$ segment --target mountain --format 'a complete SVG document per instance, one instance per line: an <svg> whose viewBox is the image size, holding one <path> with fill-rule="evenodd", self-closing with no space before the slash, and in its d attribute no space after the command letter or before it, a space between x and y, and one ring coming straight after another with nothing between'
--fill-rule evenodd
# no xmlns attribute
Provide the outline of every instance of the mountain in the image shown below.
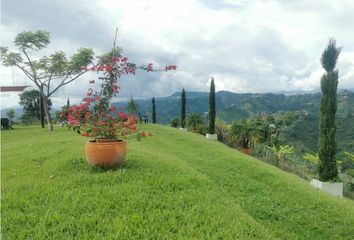
<svg viewBox="0 0 354 240"><path fill-rule="evenodd" d="M7 108L1 109L1 117L3 118L7 118L7 113L10 109L14 109L15 113L15 116L14 121L18 121L20 119L24 112L23 111L23 107L15 107L13 108ZM55 116L56 111L60 111L58 110L62 108L58 106L53 106L55 107L51 107L50 114L51 112L51 116Z"/></svg>
<svg viewBox="0 0 354 240"><path fill-rule="evenodd" d="M19 119L23 114L23 108L21 107L16 107L12 108L7 108L1 109L1 118L7 118L7 112L12 109L15 111L15 115L14 119L16 122L18 118Z"/></svg>
<svg viewBox="0 0 354 240"><path fill-rule="evenodd" d="M236 93L225 91L220 91L216 93L216 102L217 116L228 123L238 119L247 118L263 113L270 114L291 111L301 111L318 113L320 104L321 93L315 93L291 95L268 93ZM177 92L168 97L156 98L157 120L161 124L169 124L172 119L180 116L180 92ZM209 94L205 92L186 92L187 102L186 107L187 112L196 112L205 116L208 111ZM337 116L342 118L346 116L354 113L354 92L346 90L342 90L338 92L338 107ZM150 98L146 100L135 100L139 107L139 113L147 115L150 119L152 104ZM113 104L121 111L125 111L127 102L117 102Z"/></svg>
<svg viewBox="0 0 354 240"><path fill-rule="evenodd" d="M226 122L229 123L239 119L254 117L259 114L272 114L279 117L283 117L289 114L293 116L282 132L281 139L284 143L290 144L296 147L297 152L316 152L318 139L319 125L319 114L321 93L313 93L289 95L284 94L264 93L235 93L224 91L218 91L216 95L217 116ZM337 111L336 118L338 151L347 151L354 152L354 91L340 90L337 95ZM177 92L170 96L156 99L157 113L157 119L159 124L169 124L173 118L180 118L180 97L181 93ZM186 92L187 102L187 112L197 112L206 117L208 109L208 93L202 92ZM150 119L152 105L150 100L136 100L140 110L141 114L146 114ZM127 102L114 103L123 112Z"/></svg>
<svg viewBox="0 0 354 240"><path fill-rule="evenodd" d="M177 92L172 95L168 97L160 98L156 98L156 103L157 119L158 123L163 124L169 124L172 119L180 116L180 112L181 92ZM186 97L187 101L186 108L187 113L190 112L196 112L201 114L205 116L208 111L209 105L209 93L203 92L186 92ZM248 93L241 93L243 94L229 92L225 91L220 91L216 93L216 107L217 111L229 106L234 103L250 98L254 94ZM152 106L151 99L146 100L135 100L139 107L139 111L142 115L146 115L151 119L151 112ZM119 111L125 111L127 103L127 101L123 102L118 102L113 104L118 108Z"/></svg>

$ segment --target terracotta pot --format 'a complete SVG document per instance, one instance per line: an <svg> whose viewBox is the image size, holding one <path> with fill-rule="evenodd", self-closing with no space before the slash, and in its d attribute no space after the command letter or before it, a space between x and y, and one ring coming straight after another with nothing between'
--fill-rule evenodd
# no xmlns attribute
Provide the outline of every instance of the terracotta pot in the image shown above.
<svg viewBox="0 0 354 240"><path fill-rule="evenodd" d="M245 153L243 154L251 155L251 148L240 148L240 152Z"/></svg>
<svg viewBox="0 0 354 240"><path fill-rule="evenodd" d="M114 140L112 141L101 142L91 141L87 141L85 150L86 154L86 159L90 165L105 168L117 168L122 166L124 160L126 155L127 149L127 145L125 141L120 141Z"/></svg>

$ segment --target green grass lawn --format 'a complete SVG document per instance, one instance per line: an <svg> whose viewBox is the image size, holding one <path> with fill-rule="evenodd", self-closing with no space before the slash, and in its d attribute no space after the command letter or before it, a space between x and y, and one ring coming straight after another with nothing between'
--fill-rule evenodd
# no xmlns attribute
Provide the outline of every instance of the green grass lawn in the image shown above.
<svg viewBox="0 0 354 240"><path fill-rule="evenodd" d="M227 147L220 143L206 140L203 136L166 127L147 125L145 129L152 132L154 136L145 138L142 142L129 141L127 158L123 168L116 171L102 171L88 166L85 160L84 147L86 139L64 128L57 128L52 132L36 127L18 127L14 130L1 131L1 194L1 222L2 239L322 239L354 239L354 202L350 200L335 198L312 188L306 181Z"/></svg>

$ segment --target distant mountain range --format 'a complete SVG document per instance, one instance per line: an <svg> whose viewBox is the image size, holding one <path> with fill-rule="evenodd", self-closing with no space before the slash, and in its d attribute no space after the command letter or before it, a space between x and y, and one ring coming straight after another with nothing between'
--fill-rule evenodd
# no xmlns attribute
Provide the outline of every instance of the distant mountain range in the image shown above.
<svg viewBox="0 0 354 240"><path fill-rule="evenodd" d="M295 146L298 153L305 152L310 152L315 153L317 149L319 126L319 114L321 93L289 94L259 93L235 93L224 91L220 91L216 93L216 101L217 117L223 120L227 123L231 123L235 120L246 118L253 117L259 114L273 114L278 116L290 113L294 116L290 124L285 127L281 135L282 142ZM337 131L338 152L347 151L354 152L354 91L344 90L340 90L337 95L337 100L338 104L336 117ZM177 92L170 96L156 99L157 119L158 123L163 124L169 124L172 119L180 117L180 97L181 93ZM186 92L187 101L186 106L187 113L196 112L202 114L205 118L208 111L208 102L209 94L205 92ZM152 104L150 100L136 100L139 107L140 114L146 114L150 120ZM126 107L127 102L119 102L115 104L122 112Z"/></svg>
<svg viewBox="0 0 354 240"><path fill-rule="evenodd" d="M319 112L321 93L294 94L290 95L269 93L236 93L225 91L220 91L216 93L216 103L217 117L229 123L235 120L254 116L263 113L272 114L289 111L296 111ZM180 99L181 93L178 92L168 97L160 98L156 98L157 121L161 124L169 124L172 119L180 116ZM208 110L208 104L209 94L206 92L186 92L187 103L186 108L187 113L196 112L206 116ZM338 92L338 112L337 116L349 115L354 113L354 91L342 90ZM145 100L135 100L139 107L139 113L146 115L150 118L152 106L151 99ZM126 109L127 102L117 102L113 104L122 112Z"/></svg>
<svg viewBox="0 0 354 240"><path fill-rule="evenodd" d="M319 124L319 113L321 93L317 92L311 93L258 93L236 93L225 91L220 91L216 93L216 103L217 117L223 120L227 123L231 123L235 120L246 118L253 117L259 114L270 114L279 115L291 113L295 116L290 123L284 130L281 137L284 142L294 145L299 152L315 152L317 149L317 144ZM338 104L336 117L338 149L340 151L349 151L354 152L354 90L339 90L337 96ZM157 122L160 124L169 124L172 119L180 117L181 107L181 93L177 92L168 97L156 98ZM187 100L186 105L187 114L193 112L199 113L206 118L208 110L209 93L205 92L186 92L186 96ZM139 108L139 112L143 115L147 115L151 122L151 112L152 106L151 99L144 100L135 100ZM126 110L127 101L113 103L121 112ZM15 114L17 118L23 114L22 108L15 108ZM1 116L6 118L6 112L10 109L1 109ZM55 116L55 111L61 107L53 107L52 116Z"/></svg>
<svg viewBox="0 0 354 240"><path fill-rule="evenodd" d="M290 111L297 111L318 112L321 94L317 92L311 93L286 92L282 93L236 93L225 91L220 91L216 93L216 104L217 116L226 122L230 123L235 120L254 116L263 113L272 114ZM180 116L180 111L181 93L177 92L168 97L156 98L157 122L161 124L169 124L172 119ZM187 103L186 108L187 113L196 112L205 116L208 111L209 92L186 92ZM353 114L354 110L354 89L349 90L342 90L338 91L338 104L337 117L342 117ZM151 99L145 99L143 100L135 100L139 107L139 112L143 115L147 115L150 120L152 106ZM112 103L117 107L119 111L126 111L127 101ZM22 107L14 108L16 117L20 117L23 113ZM1 116L5 117L9 108L1 109ZM51 110L53 114L62 107L55 107Z"/></svg>

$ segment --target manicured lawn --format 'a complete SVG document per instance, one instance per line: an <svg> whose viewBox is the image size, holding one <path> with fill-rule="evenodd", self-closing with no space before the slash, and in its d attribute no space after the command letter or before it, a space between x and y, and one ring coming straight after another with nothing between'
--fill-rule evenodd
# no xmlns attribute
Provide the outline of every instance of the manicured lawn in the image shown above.
<svg viewBox="0 0 354 240"><path fill-rule="evenodd" d="M304 180L226 147L220 143L209 141L197 134L188 133L167 127L147 125L143 127L154 134L140 142L133 141L129 142L129 151L124 167L116 171L102 171L89 167L85 161L84 146L86 139L61 127L50 133L37 127L18 127L14 130L2 132L1 165L1 221L2 239L256 239L354 239L354 201L332 197L312 188Z"/></svg>

